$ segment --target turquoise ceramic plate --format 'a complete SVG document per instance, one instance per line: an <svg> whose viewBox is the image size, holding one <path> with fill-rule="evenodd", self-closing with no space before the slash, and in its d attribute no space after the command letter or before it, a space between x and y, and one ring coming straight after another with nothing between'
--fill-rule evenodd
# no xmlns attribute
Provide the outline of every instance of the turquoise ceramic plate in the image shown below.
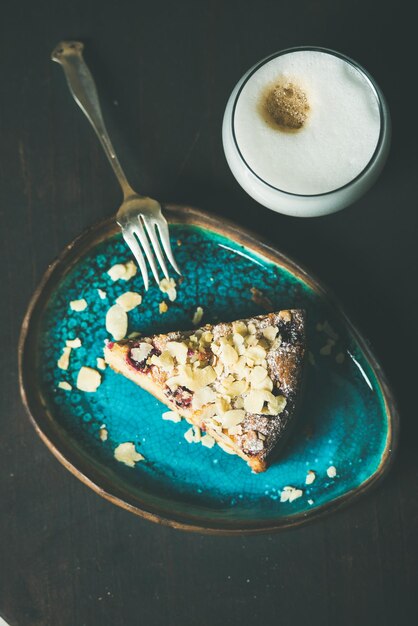
<svg viewBox="0 0 418 626"><path fill-rule="evenodd" d="M110 500L152 520L188 529L215 532L233 532L270 530L300 523L348 502L371 487L388 469L397 441L398 419L393 399L379 365L367 345L322 286L296 264L249 233L194 209L176 207L169 209L173 247L185 277L179 282L177 298L162 315L158 304L167 299L154 284L145 294L139 273L129 281L112 282L106 271L114 264L130 260L130 254L113 222L107 221L78 238L49 269L31 303L23 326L20 348L20 374L23 399L39 434L56 456L84 482ZM102 383L94 394L76 390L77 373L82 365L95 368L106 338L105 314L118 296L129 289L143 294L143 303L129 314L129 331L140 330L143 334L190 328L196 306L204 308L203 322L225 321L285 308L303 307L307 310L309 347L308 382L298 426L279 460L263 474L253 474L243 461L216 448L208 449L183 437L189 425L161 420L165 407L128 380L108 369L102 372ZM145 459L130 468L114 458L114 450L122 442L132 442ZM68 371L60 370L56 365L67 339L79 337L83 346L72 350ZM301 490L303 495L291 502L281 502L281 492L287 485ZM69 302L83 298L89 303L84 312L71 311ZM305 482L308 470L315 472L315 481L307 486ZM57 387L62 380L71 383L71 392ZM105 442L99 436L103 423L109 436ZM98 288L106 292L106 299L99 298Z"/></svg>

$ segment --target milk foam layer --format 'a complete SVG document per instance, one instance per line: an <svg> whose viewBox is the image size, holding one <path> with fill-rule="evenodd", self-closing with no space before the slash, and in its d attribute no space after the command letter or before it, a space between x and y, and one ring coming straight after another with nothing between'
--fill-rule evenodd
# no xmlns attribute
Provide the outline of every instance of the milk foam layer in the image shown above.
<svg viewBox="0 0 418 626"><path fill-rule="evenodd" d="M233 123L237 145L248 166L265 182L281 190L293 193L310 195L324 193L340 188L358 176L370 161L378 144L381 120L377 97L369 80L355 67L346 61L329 53L305 50L286 53L267 62L248 79L237 100ZM284 79L299 85L307 95L310 108L308 120L301 130L293 133L286 133L271 127L260 114L260 100L268 87L280 79Z"/></svg>

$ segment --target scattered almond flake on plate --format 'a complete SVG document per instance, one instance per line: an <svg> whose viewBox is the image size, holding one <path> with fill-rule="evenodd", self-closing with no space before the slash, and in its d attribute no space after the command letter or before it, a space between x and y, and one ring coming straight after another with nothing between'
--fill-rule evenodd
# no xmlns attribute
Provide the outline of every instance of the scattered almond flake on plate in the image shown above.
<svg viewBox="0 0 418 626"><path fill-rule="evenodd" d="M328 477L333 478L337 475L337 471L335 466L330 466L329 468L328 466L327 473Z"/></svg>
<svg viewBox="0 0 418 626"><path fill-rule="evenodd" d="M339 352L336 356L335 361L336 359L337 364L342 364L344 362L345 358L345 356L343 352Z"/></svg>
<svg viewBox="0 0 418 626"><path fill-rule="evenodd" d="M116 299L116 303L126 312L128 312L132 310L141 304L142 300L142 296L135 292L130 291L123 294Z"/></svg>
<svg viewBox="0 0 418 626"><path fill-rule="evenodd" d="M164 301L163 301L159 303L159 310L160 314L166 313L168 310L168 306L166 302Z"/></svg>
<svg viewBox="0 0 418 626"><path fill-rule="evenodd" d="M176 299L177 295L176 287L176 283L173 278L164 278L160 281L159 285L160 291L167 294L169 298L169 300L173 302Z"/></svg>
<svg viewBox="0 0 418 626"><path fill-rule="evenodd" d="M105 424L102 424L99 429L99 437L103 442L107 440L108 438L108 431Z"/></svg>
<svg viewBox="0 0 418 626"><path fill-rule="evenodd" d="M92 368L83 366L80 370L78 374L77 381L76 385L79 390L87 392L95 392L101 383L101 377L100 373L96 370Z"/></svg>
<svg viewBox="0 0 418 626"><path fill-rule="evenodd" d="M285 486L282 491L280 497L280 502L292 502L303 495L303 491L292 486Z"/></svg>
<svg viewBox="0 0 418 626"><path fill-rule="evenodd" d="M311 499L308 499L307 502L309 505L313 505L314 503L315 502Z"/></svg>
<svg viewBox="0 0 418 626"><path fill-rule="evenodd" d="M106 369L106 363L104 359L100 357L99 356L96 360L97 366L99 369L104 370Z"/></svg>
<svg viewBox="0 0 418 626"><path fill-rule="evenodd" d="M132 332L128 335L129 340L130 339L131 339L139 337L141 334L140 332L136 331Z"/></svg>
<svg viewBox="0 0 418 626"><path fill-rule="evenodd" d="M72 348L76 348L74 349L81 347L82 343L80 339L78 338L74 338L76 339L66 340L66 346Z"/></svg>
<svg viewBox="0 0 418 626"><path fill-rule="evenodd" d="M128 325L128 319L127 314L117 303L109 308L106 314L106 329L113 337L117 341L122 339L126 336Z"/></svg>
<svg viewBox="0 0 418 626"><path fill-rule="evenodd" d="M316 475L314 471L310 470L307 473L306 479L305 480L305 484L309 485L313 483L315 481L316 477Z"/></svg>
<svg viewBox="0 0 418 626"><path fill-rule="evenodd" d="M180 415L177 412L173 411L167 411L162 414L162 419L164 420L171 421L177 423L181 421L182 419Z"/></svg>
<svg viewBox="0 0 418 626"><path fill-rule="evenodd" d="M184 433L184 437L188 443L194 443L194 432L192 427L191 427Z"/></svg>
<svg viewBox="0 0 418 626"><path fill-rule="evenodd" d="M60 369L67 370L69 365L69 360L71 351L71 347L67 346L63 348L63 350L62 354L57 363L57 365Z"/></svg>
<svg viewBox="0 0 418 626"><path fill-rule="evenodd" d="M320 349L319 354L325 356L329 356L331 353L332 349L335 344L335 341L331 339L328 339L325 345Z"/></svg>
<svg viewBox="0 0 418 626"><path fill-rule="evenodd" d="M97 289L98 294L101 299L106 299L107 295L107 292L101 289Z"/></svg>
<svg viewBox="0 0 418 626"><path fill-rule="evenodd" d="M135 446L132 442L125 442L118 445L114 450L114 456L116 460L123 463L128 466L133 468L137 462L145 460L144 456L136 451Z"/></svg>
<svg viewBox="0 0 418 626"><path fill-rule="evenodd" d="M333 329L327 320L325 320L322 326L322 331L335 341L338 340L339 337L335 330Z"/></svg>
<svg viewBox="0 0 418 626"><path fill-rule="evenodd" d="M76 300L70 302L70 308L76 312L80 312L86 309L88 305L86 300L83 297L82 299Z"/></svg>
<svg viewBox="0 0 418 626"><path fill-rule="evenodd" d="M116 264L109 269L107 273L113 281L122 280L126 281L130 279L137 274L137 267L135 263L131 260L124 264L120 263L121 264Z"/></svg>
<svg viewBox="0 0 418 626"><path fill-rule="evenodd" d="M213 448L215 444L216 443L214 438L208 434L205 434L201 439L201 444L205 447L209 448Z"/></svg>
<svg viewBox="0 0 418 626"><path fill-rule="evenodd" d="M60 381L58 385L59 388L67 391L71 391L72 389L72 388L71 384L65 381Z"/></svg>
<svg viewBox="0 0 418 626"><path fill-rule="evenodd" d="M195 326L199 325L202 319L203 315L203 308L199 306L198 306L193 316L192 321L193 325L195 325Z"/></svg>

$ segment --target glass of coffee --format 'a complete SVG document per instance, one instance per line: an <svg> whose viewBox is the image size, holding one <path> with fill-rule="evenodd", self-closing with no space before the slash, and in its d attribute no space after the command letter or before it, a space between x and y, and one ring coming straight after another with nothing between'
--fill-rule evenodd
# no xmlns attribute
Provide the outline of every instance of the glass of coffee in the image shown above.
<svg viewBox="0 0 418 626"><path fill-rule="evenodd" d="M353 203L369 189L379 176L389 152L391 132L390 115L383 94L371 76L356 62L333 50L315 47L300 47L281 51L260 61L243 76L235 87L226 106L222 130L224 151L231 170L240 185L259 203L278 212L294 216L307 217L324 215L338 211Z"/></svg>

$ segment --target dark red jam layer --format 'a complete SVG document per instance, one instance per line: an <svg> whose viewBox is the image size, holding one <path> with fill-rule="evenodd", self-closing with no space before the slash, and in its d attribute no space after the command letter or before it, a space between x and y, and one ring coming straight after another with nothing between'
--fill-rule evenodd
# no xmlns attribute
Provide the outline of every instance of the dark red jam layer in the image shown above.
<svg viewBox="0 0 418 626"><path fill-rule="evenodd" d="M132 345L126 358L129 364L137 370L139 371L146 372L150 370L150 366L147 364L147 360L154 355L159 356L161 355L161 351L154 346L146 358L139 362L132 358L131 354L133 349L138 347L140 343L137 343Z"/></svg>
<svg viewBox="0 0 418 626"><path fill-rule="evenodd" d="M183 386L179 386L176 390L173 391L167 387L165 390L165 394L166 394L168 398L174 399L175 403L180 408L186 408L190 406L192 399L193 394L189 389Z"/></svg>

